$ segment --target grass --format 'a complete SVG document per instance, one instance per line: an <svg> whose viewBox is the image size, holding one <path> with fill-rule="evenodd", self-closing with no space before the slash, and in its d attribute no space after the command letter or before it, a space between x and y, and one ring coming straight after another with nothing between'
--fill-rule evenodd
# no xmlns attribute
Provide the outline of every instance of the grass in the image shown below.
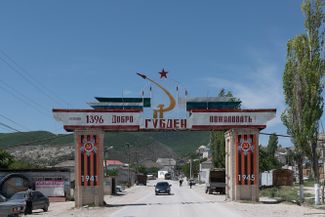
<svg viewBox="0 0 325 217"><path fill-rule="evenodd" d="M309 179L304 181L304 186L307 187L314 187L315 182L314 181L313 179Z"/></svg>
<svg viewBox="0 0 325 217"><path fill-rule="evenodd" d="M294 201L299 201L298 189L296 187L290 186L284 186L280 187L274 187L261 190L260 195L266 197L274 198L278 198L282 200L291 202Z"/></svg>

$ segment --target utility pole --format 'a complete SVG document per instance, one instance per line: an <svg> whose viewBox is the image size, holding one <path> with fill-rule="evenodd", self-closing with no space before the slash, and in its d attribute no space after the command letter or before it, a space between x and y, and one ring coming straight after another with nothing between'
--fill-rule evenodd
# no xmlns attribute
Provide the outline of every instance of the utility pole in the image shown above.
<svg viewBox="0 0 325 217"><path fill-rule="evenodd" d="M190 179L192 179L192 159L190 159Z"/></svg>
<svg viewBox="0 0 325 217"><path fill-rule="evenodd" d="M128 148L128 185L130 188L131 184L130 169L130 144L128 143L126 143L126 145Z"/></svg>

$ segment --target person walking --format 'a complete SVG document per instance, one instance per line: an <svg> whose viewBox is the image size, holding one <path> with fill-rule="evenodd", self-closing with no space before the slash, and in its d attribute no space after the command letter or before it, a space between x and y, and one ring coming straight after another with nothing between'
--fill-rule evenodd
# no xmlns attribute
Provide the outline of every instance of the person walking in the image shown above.
<svg viewBox="0 0 325 217"><path fill-rule="evenodd" d="M26 192L26 205L24 214L26 215L28 214L32 214L32 190L30 186L29 186Z"/></svg>

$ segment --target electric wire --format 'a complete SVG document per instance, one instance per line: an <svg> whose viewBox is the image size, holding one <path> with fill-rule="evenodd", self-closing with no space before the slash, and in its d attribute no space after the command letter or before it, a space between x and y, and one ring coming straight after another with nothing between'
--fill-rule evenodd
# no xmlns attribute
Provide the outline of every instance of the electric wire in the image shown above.
<svg viewBox="0 0 325 217"><path fill-rule="evenodd" d="M19 126L24 129L28 131L32 131L31 130L19 123L13 120L2 114L0 114L0 118L1 117L17 125L18 126Z"/></svg>
<svg viewBox="0 0 325 217"><path fill-rule="evenodd" d="M53 91L50 90L42 84L40 83L42 82L37 82L36 79L32 78L32 76L24 69L20 66L19 67L18 63L1 49L0 48L0 53L1 53L14 64L17 68L16 68L6 60L2 57L0 55L0 60L3 62L10 68L26 81L28 83L43 94L44 95L53 101L60 104L63 103L67 105L68 105L68 103L59 97L56 96L54 97L49 94L50 93L52 92L52 95L54 95Z"/></svg>
<svg viewBox="0 0 325 217"><path fill-rule="evenodd" d="M39 108L42 108L47 111L50 111L46 107L33 100L25 95L21 93L12 87L7 84L7 83L2 80L0 80L0 89L4 90L5 91L11 95L18 100L24 103L24 104L34 108L36 110L47 117L48 117L49 114L44 112L44 111ZM1 83L5 85L3 85L1 87Z"/></svg>
<svg viewBox="0 0 325 217"><path fill-rule="evenodd" d="M278 134L274 133L267 133L261 132L258 134L265 135L269 135L267 136L274 135L278 137L291 138L293 137L289 135ZM323 139L317 139L318 142L325 142L325 140Z"/></svg>

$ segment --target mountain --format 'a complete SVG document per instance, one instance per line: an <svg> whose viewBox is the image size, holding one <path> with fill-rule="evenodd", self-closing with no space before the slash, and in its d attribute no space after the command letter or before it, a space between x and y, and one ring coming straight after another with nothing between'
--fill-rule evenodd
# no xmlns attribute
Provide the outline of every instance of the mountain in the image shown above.
<svg viewBox="0 0 325 217"><path fill-rule="evenodd" d="M106 159L112 159L121 160L122 162L141 163L145 161L150 161L155 162L158 157L171 157L177 159L195 152L200 145L206 145L209 141L209 132L200 132L180 131L178 132L109 132L105 133L104 145L107 147L113 146L113 148L107 151ZM0 134L0 148L4 148L19 159L30 161L44 166L56 164L65 160L69 160L74 158L74 141L73 134L64 134L58 135L45 131L34 131L32 132L6 133Z"/></svg>

